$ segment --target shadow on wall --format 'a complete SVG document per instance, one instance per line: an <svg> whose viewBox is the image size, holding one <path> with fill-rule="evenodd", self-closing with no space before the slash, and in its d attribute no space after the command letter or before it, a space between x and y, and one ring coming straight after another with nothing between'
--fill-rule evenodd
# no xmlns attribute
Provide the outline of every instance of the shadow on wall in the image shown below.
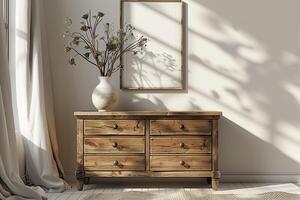
<svg viewBox="0 0 300 200"><path fill-rule="evenodd" d="M232 126L233 122L228 119L224 121L223 131L233 136L239 141L247 141L242 145L238 145L237 152L241 152L251 144L255 147L252 152L262 152L251 159L241 157L241 161L238 166L248 163L243 170L248 167L251 172L249 160L255 161L256 168L266 172L270 169L279 172L291 169L299 171L300 155L295 152L300 152L300 139L299 135L300 125L299 119L300 113L300 67L299 52L300 24L291 25L291 19L297 19L298 8L300 3L294 0L287 2L280 1L276 2L268 0L262 2L257 0L242 2L234 0L230 0L223 3L218 1L193 1L200 7L208 10L212 13L205 16L205 20L211 30L215 33L222 33L222 35L211 35L205 32L189 30L191 34L210 44L216 49L216 53L226 54L226 58L233 60L225 63L215 62L208 54L204 55L191 52L189 56L190 60L229 83L224 85L221 91L211 90L211 94L206 94L212 99L214 98L217 104L223 104L233 113L238 110L237 115L242 115L248 123L257 125L262 130L256 130L246 127L251 133L237 125ZM224 96L231 99L237 105L231 105L223 99ZM223 144L230 144L234 147L233 142L223 140ZM276 164L282 167L281 169L276 169ZM234 129L228 131L228 126ZM231 22L224 22L224 18ZM267 14L265 8L269 8ZM257 163L263 163L260 167ZM256 139L263 139L263 142ZM243 153L247 155L247 150ZM261 151L257 150L261 147Z"/></svg>
<svg viewBox="0 0 300 200"><path fill-rule="evenodd" d="M130 73L124 73L124 75L126 74L127 79L134 81L134 85L150 87L157 87L157 84L158 84L159 88L164 86L163 81L166 77L170 77L171 79L170 80L176 84L180 84L180 80L177 77L173 76L172 77L168 74L177 71L181 71L175 67L175 60L172 55L165 52L163 53L156 53L152 51L147 50L147 47L142 54L144 55L139 57L135 56L131 59L130 65L136 66L130 69ZM151 69L155 69L152 73L152 75L156 77L156 82L159 82L157 83L152 83L154 82L147 76L151 73L146 69L150 67ZM157 65L159 63L161 68L162 66L163 68L164 69L160 69Z"/></svg>
<svg viewBox="0 0 300 200"><path fill-rule="evenodd" d="M164 111L168 110L166 106L163 101L158 98L154 97L154 99L140 97L136 95L132 92L130 92L121 100L130 104L130 108L124 108L120 110L130 110L134 111L145 110Z"/></svg>
<svg viewBox="0 0 300 200"><path fill-rule="evenodd" d="M222 117L219 124L220 132L220 165L221 171L225 174L234 175L247 174L280 175L288 169L295 169L299 168L299 163L292 159L287 156L271 143L270 142L266 142L261 139L257 137L252 133L248 131L226 117ZM292 173L287 173L287 175L295 175ZM294 172L296 174L298 173Z"/></svg>
<svg viewBox="0 0 300 200"><path fill-rule="evenodd" d="M299 118L300 114L300 63L299 54L300 50L297 44L300 40L300 25L292 25L290 20L299 18L298 14L299 2L295 0L275 2L271 0L261 1L256 0L246 1L231 0L222 2L218 1L190 0L190 7L197 6L202 13L197 27L192 23L187 30L191 38L206 46L205 50L199 52L191 51L188 55L189 61L193 63L195 67L201 68L220 80L216 85L207 86L208 90L204 90L200 87L188 86L189 91L215 103L217 109L224 110L227 118L223 118L221 122L221 131L227 134L221 136L221 152L223 158L221 168L248 173L261 171L261 173L281 173L285 171L293 171L299 175L300 169L300 157L298 153L300 149L300 138L299 134L300 126ZM137 110L168 110L160 98L150 96L146 100L133 94L127 96L128 100L132 99L137 102L131 105ZM172 18L156 9L156 13L172 20ZM191 101L197 110L197 102ZM253 155L250 158L244 155ZM153 97L155 101L148 100ZM192 18L191 21L199 19Z"/></svg>

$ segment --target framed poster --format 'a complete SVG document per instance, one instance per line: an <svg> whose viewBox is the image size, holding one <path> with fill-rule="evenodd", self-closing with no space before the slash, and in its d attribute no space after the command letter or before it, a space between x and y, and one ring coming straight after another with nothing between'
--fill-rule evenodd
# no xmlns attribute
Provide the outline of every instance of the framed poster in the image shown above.
<svg viewBox="0 0 300 200"><path fill-rule="evenodd" d="M147 46L144 50L142 54L135 55L130 53L125 54L121 58L122 65L123 67L120 73L120 85L121 89L134 90L181 90L185 89L185 68L184 53L185 49L184 32L185 34L184 25L184 5L182 1L178 0L121 0L121 10L120 25L122 29L126 24L130 24L136 29L135 33L138 37L142 35L148 38Z"/></svg>

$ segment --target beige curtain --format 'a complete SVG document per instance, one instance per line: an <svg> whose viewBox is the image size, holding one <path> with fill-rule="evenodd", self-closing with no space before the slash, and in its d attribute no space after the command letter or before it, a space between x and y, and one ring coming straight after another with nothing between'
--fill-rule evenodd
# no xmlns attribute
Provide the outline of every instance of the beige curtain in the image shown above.
<svg viewBox="0 0 300 200"><path fill-rule="evenodd" d="M66 187L63 177L63 171L58 156L58 148L55 129L52 99L52 92L50 80L50 71L47 56L47 50L45 32L43 20L43 0L11 0L10 3L14 5L14 11L15 15L13 30L10 36L13 45L10 46L12 54L10 57L10 71L9 70L3 35L3 21L1 12L0 38L0 111L0 199L26 198L33 199L42 199L45 195L41 188L49 189L49 191L64 191ZM18 163L17 149L24 149L24 156L27 178L33 184L40 187L29 187L25 185L20 177ZM16 132L22 136L24 148L18 148L16 140Z"/></svg>
<svg viewBox="0 0 300 200"><path fill-rule="evenodd" d="M29 187L24 184L19 174L18 162L17 157L17 147L14 123L13 116L10 80L8 63L7 56L7 52L4 35L4 22L2 16L2 9L0 12L0 199L19 199L23 198L34 199L42 199L45 194L43 190L38 187Z"/></svg>
<svg viewBox="0 0 300 200"><path fill-rule="evenodd" d="M59 177L63 177L63 171L58 156L58 148L55 129L52 99L52 92L50 78L50 72L48 60L45 27L43 12L43 0L15 0L15 23L14 46L12 47L14 51L14 57L12 78L15 85L13 92L16 99L16 105L14 111L17 126L17 131L22 135L23 139L25 154L26 174L29 180L32 184L42 186L54 191L63 191L65 188L65 182Z"/></svg>

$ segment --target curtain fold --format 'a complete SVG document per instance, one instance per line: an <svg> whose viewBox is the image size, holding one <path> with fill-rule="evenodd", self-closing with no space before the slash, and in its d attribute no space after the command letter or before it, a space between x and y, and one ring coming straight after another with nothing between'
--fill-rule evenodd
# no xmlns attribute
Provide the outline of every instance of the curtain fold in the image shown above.
<svg viewBox="0 0 300 200"><path fill-rule="evenodd" d="M22 198L33 199L42 199L46 197L41 187L52 191L64 191L67 186L63 179L63 170L59 160L53 110L50 70L47 55L47 49L45 37L45 28L43 12L43 0L15 0L15 21L13 34L10 34L14 42L12 47L13 51L13 60L10 60L10 67L11 71L9 71L7 56L4 41L4 25L1 13L0 18L0 121L0 199L18 199ZM29 187L25 185L19 173L16 136L16 132L21 134L24 147L26 174L27 178L32 184L40 187Z"/></svg>
<svg viewBox="0 0 300 200"><path fill-rule="evenodd" d="M15 133L14 120L12 115L13 111L12 106L11 90L10 81L9 69L7 57L7 52L4 35L4 22L2 17L2 13L0 11L0 79L0 199L12 199L18 197L16 196L32 199L42 199L43 196L45 196L43 191L39 188L31 188L25 185L20 177L19 173L17 155L16 137Z"/></svg>
<svg viewBox="0 0 300 200"><path fill-rule="evenodd" d="M18 131L22 135L24 144L26 168L26 174L28 179L32 184L41 186L48 188L52 191L64 191L66 187L65 183L62 178L63 172L58 156L58 148L55 127L53 110L51 82L47 51L46 36L43 12L43 0L17 0L16 4L15 45L14 50L15 56L15 68L13 76L15 83L15 89L16 105L15 114L17 117Z"/></svg>

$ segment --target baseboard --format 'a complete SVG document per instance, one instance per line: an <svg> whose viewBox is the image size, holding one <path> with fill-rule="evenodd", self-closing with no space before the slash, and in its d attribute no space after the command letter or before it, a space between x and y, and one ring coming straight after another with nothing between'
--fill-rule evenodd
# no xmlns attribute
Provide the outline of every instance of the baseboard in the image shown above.
<svg viewBox="0 0 300 200"><path fill-rule="evenodd" d="M255 173L251 172L244 173L224 172L222 174L221 172L221 177L220 181L223 182L232 182L232 183L237 182L252 183L250 182L261 183L300 183L300 173ZM66 171L65 174L65 178L67 182L72 183L76 181L75 177L74 172L70 171Z"/></svg>

